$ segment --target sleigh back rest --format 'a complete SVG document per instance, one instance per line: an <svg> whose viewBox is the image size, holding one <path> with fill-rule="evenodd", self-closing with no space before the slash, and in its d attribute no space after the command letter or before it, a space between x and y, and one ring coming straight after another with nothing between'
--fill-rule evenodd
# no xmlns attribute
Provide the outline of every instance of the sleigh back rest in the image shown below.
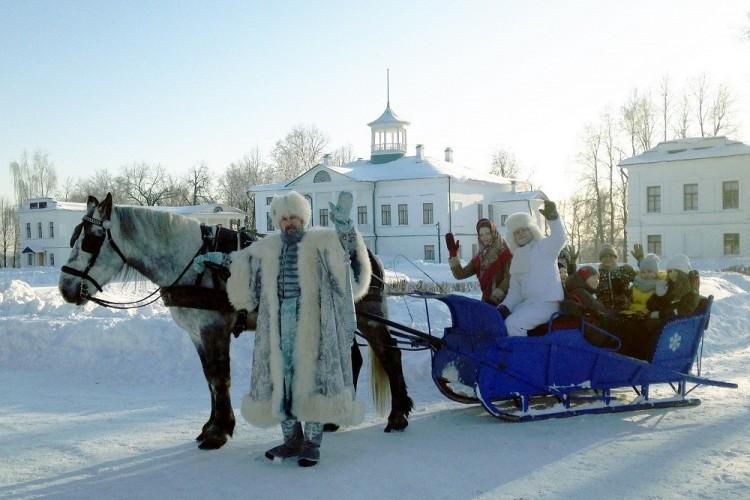
<svg viewBox="0 0 750 500"><path fill-rule="evenodd" d="M445 329L445 342L451 342L450 337L461 336L463 342L469 339L473 342L494 342L499 338L506 337L507 333L503 319L495 307L478 300L452 294L437 298L448 306L452 319L452 326Z"/></svg>
<svg viewBox="0 0 750 500"><path fill-rule="evenodd" d="M680 317L669 320L662 327L652 360L652 364L683 373L688 373L694 362L705 330L708 324L714 296L709 296L704 308L697 309L695 313L689 316Z"/></svg>

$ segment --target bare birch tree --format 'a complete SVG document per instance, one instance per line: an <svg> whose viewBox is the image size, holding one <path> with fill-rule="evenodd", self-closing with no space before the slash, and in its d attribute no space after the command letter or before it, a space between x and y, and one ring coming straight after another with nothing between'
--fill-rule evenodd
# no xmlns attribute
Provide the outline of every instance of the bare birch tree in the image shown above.
<svg viewBox="0 0 750 500"><path fill-rule="evenodd" d="M668 76L663 76L660 86L660 94L661 114L663 130L663 141L668 141L668 136L669 124L671 116L671 96L669 80Z"/></svg>
<svg viewBox="0 0 750 500"><path fill-rule="evenodd" d="M705 137L708 118L708 105L707 100L708 86L705 73L696 79L693 84L692 93L695 105L694 108L699 130L701 137Z"/></svg>
<svg viewBox="0 0 750 500"><path fill-rule="evenodd" d="M37 149L31 156L24 150L19 161L14 161L10 163L10 171L13 178L13 185L16 204L20 205L26 199L34 197L50 197L57 185L57 177L54 165L49 159L48 154Z"/></svg>
<svg viewBox="0 0 750 500"><path fill-rule="evenodd" d="M520 175L520 167L514 154L504 149L498 149L492 154L490 173L496 175L506 178L517 179Z"/></svg>
<svg viewBox="0 0 750 500"><path fill-rule="evenodd" d="M275 180L287 180L296 177L316 164L321 160L323 152L328 144L329 140L326 134L315 126L300 126L294 127L282 140L278 140L271 154Z"/></svg>
<svg viewBox="0 0 750 500"><path fill-rule="evenodd" d="M348 163L354 160L354 153L351 144L347 144L338 148L332 153L331 162L332 166L340 166L344 164Z"/></svg>
<svg viewBox="0 0 750 500"><path fill-rule="evenodd" d="M161 204L169 199L170 192L169 189L170 180L164 168L160 165L153 166L142 162L123 167L123 181L124 193L126 200L131 201L139 205L148 206L153 206Z"/></svg>
<svg viewBox="0 0 750 500"><path fill-rule="evenodd" d="M690 104L690 99L688 95L683 95L680 104L680 106L677 111L677 119L673 126L673 132L677 138L687 138L688 136L690 124L690 117L692 112Z"/></svg>
<svg viewBox="0 0 750 500"><path fill-rule="evenodd" d="M8 267L8 258L11 253L14 257L16 253L14 248L14 244L16 240L17 214L15 206L11 201L4 198L0 198L0 251L2 255L2 267ZM15 262L11 262L12 267Z"/></svg>

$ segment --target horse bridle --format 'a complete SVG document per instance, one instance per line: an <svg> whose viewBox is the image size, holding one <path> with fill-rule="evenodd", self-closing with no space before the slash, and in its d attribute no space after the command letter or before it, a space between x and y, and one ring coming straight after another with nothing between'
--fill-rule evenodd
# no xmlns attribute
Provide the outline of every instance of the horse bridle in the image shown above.
<svg viewBox="0 0 750 500"><path fill-rule="evenodd" d="M62 266L61 271L66 273L86 280L92 283L99 292L103 292L102 286L88 273L95 264L99 254L105 242L108 242L124 263L127 263L127 259L113 239L111 233L111 221L98 219L87 215L83 215L81 223L76 226L70 241L70 246L72 249L83 230L84 238L80 248L92 256L83 272L66 265ZM89 225L95 225L100 227L104 230L104 234L97 236L89 234L85 231L85 226L88 222Z"/></svg>
<svg viewBox="0 0 750 500"><path fill-rule="evenodd" d="M114 240L111 234L111 221L98 219L84 214L81 223L75 227L70 242L70 247L73 248L83 230L84 236L81 246L82 250L92 255L85 269L81 271L66 265L61 267L61 272L82 278L80 295L93 302L105 307L117 309L131 309L147 306L160 299L168 289L174 286L185 274L195 259L204 250L204 244L200 247L195 255L189 261L177 278L167 287L160 287L141 299L128 302L115 302L88 295L84 280L91 282L99 292L103 292L102 286L89 274L95 263L102 248L107 241L126 265L127 259ZM86 224L99 226L104 230L104 234L100 236L91 235L86 232ZM144 302L158 293L161 292L153 299L148 302Z"/></svg>

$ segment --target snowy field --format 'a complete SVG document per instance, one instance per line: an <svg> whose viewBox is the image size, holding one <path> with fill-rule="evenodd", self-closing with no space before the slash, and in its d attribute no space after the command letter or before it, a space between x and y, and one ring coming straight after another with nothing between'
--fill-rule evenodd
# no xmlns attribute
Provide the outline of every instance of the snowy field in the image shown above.
<svg viewBox="0 0 750 500"><path fill-rule="evenodd" d="M63 302L56 289L58 274L54 269L0 271L0 497L19 498L448 498L750 498L750 277L703 267L702 293L715 295L713 315L705 339L703 375L740 384L739 389L697 388L692 394L704 400L700 407L590 416L522 424L503 423L488 416L480 407L459 405L444 399L432 385L428 352L404 352L405 376L417 408L405 433L384 434L385 418L377 415L368 399L366 374L360 385L367 413L364 424L325 435L320 465L305 470L292 461L277 466L263 458L263 452L280 441L280 430L255 429L238 417L234 438L218 451L201 451L194 440L210 410L209 396L194 348L160 303L137 311L111 311L91 304L81 309ZM232 344L233 401L237 404L248 384L252 333L245 333ZM390 318L426 331L424 304L418 300L390 297ZM435 332L450 322L446 308L430 302L431 324ZM408 263L384 259L399 275L425 279ZM447 266L419 263L437 282L451 279ZM111 285L105 293L108 298L139 297L144 292Z"/></svg>

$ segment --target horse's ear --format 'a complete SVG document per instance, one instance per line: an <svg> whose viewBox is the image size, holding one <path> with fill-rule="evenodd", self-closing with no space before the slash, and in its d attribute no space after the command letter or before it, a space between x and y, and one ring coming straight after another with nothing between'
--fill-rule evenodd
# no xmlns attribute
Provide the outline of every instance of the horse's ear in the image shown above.
<svg viewBox="0 0 750 500"><path fill-rule="evenodd" d="M91 210L91 208L96 206L100 204L97 198L93 196L89 195L87 202L87 209Z"/></svg>
<svg viewBox="0 0 750 500"><path fill-rule="evenodd" d="M113 202L112 194L107 192L107 196L100 206L100 210L103 217L108 219L111 215L112 208Z"/></svg>

